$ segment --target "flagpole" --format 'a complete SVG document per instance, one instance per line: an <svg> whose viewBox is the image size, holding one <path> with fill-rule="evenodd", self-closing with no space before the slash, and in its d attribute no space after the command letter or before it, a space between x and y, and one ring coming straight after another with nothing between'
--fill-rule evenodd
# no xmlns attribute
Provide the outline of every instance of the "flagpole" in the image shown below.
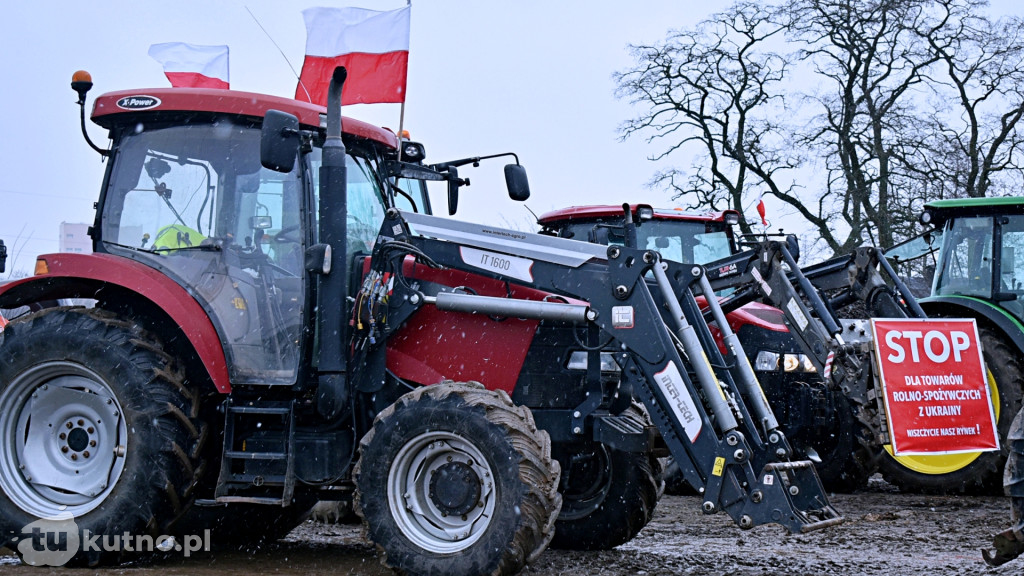
<svg viewBox="0 0 1024 576"><path fill-rule="evenodd" d="M398 153L397 158L399 162L402 160L403 143L404 121L405 104L407 97L408 73L406 70L406 93L403 93L403 98L401 103L399 128L398 133ZM411 0L407 0L407 6L411 7Z"/></svg>
<svg viewBox="0 0 1024 576"><path fill-rule="evenodd" d="M400 120L398 132L398 161L402 160L404 123L405 101L404 96L400 110Z"/></svg>

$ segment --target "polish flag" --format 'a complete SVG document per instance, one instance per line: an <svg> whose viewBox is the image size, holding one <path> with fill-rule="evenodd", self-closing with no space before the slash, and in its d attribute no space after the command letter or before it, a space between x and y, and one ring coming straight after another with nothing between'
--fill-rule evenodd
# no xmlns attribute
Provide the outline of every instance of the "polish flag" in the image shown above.
<svg viewBox="0 0 1024 576"><path fill-rule="evenodd" d="M326 105L329 82L335 66L344 66L347 70L347 79L343 87L342 104L369 103L401 103L405 101L409 44L411 6L391 11L379 11L357 8L310 8L303 11L307 32L306 53L294 99Z"/></svg>
<svg viewBox="0 0 1024 576"><path fill-rule="evenodd" d="M152 44L147 53L162 65L166 76L173 87L185 87L229 89L229 49L227 45L211 46L174 42L170 43Z"/></svg>

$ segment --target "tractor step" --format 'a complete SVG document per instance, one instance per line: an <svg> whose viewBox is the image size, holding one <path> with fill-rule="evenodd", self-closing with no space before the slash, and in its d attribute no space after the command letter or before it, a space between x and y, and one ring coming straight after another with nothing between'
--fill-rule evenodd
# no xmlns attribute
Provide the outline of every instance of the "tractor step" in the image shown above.
<svg viewBox="0 0 1024 576"><path fill-rule="evenodd" d="M249 405L234 405L229 398L225 405L224 439L220 473L215 493L216 503L245 502L267 504L287 505L292 500L295 484L295 422L293 401L273 402L264 402L257 406Z"/></svg>

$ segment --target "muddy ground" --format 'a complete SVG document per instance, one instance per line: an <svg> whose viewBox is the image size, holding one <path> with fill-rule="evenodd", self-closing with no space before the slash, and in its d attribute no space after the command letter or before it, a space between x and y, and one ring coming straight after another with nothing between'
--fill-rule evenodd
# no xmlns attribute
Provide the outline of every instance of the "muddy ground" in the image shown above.
<svg viewBox="0 0 1024 576"><path fill-rule="evenodd" d="M1008 525L1008 502L1003 498L900 494L878 480L865 493L833 496L832 502L846 518L845 524L810 534L790 535L777 526L764 526L741 532L726 515L702 516L697 497L666 496L660 501L655 518L634 540L611 551L594 552L547 551L522 573L531 576L550 576L567 574L620 576L693 575L724 575L745 576L777 574L854 576L1024 574L1024 557L994 570L985 566L978 550L989 543L991 535ZM58 574L64 576L227 575L243 574L330 575L387 575L391 573L379 565L358 525L329 525L306 522L278 544L258 549L199 554L188 559L173 557L139 560L120 568L95 570L41 569L20 565L15 557L0 555L0 575L9 576Z"/></svg>

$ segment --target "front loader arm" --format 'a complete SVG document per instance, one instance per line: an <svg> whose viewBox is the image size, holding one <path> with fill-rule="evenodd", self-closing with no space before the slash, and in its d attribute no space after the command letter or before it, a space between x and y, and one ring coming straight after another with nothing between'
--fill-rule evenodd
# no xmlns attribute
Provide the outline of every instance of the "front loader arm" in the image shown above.
<svg viewBox="0 0 1024 576"><path fill-rule="evenodd" d="M709 264L709 282L713 290L735 289L733 294L720 303L724 309L731 310L755 299L772 304L783 312L792 335L825 379L835 382L846 396L869 412L874 411L879 391L867 344L869 331L865 321L873 317L927 317L913 296L876 247L862 247L849 254L803 268L799 268L795 255L795 238L790 236L783 240L765 240L754 245L752 249ZM885 436L876 419L861 411L860 418L871 426L874 435L881 441ZM852 313L853 318L840 318L837 310L851 309L856 303L861 305L861 311Z"/></svg>
<svg viewBox="0 0 1024 576"><path fill-rule="evenodd" d="M598 333L615 344L625 384L644 403L688 481L703 492L705 513L724 510L743 528L776 521L797 533L841 522L839 514L831 507L810 462L788 460L789 449L780 433L775 439L762 425L767 403L752 413L730 376L714 368L707 353L718 354L717 348L683 336L693 321L707 331L703 319L673 298L669 311L676 334L667 326L662 305L674 291L655 252L593 244L474 225L391 209L385 218L372 259L369 286L385 280L389 291L376 293L387 300L365 308L392 311L374 325L380 329L373 339L378 345L399 327L391 321L410 316L410 311L426 305L458 312L570 322ZM479 296L451 291L427 295L419 290L415 281L403 278L399 262L410 254L427 265L468 271L517 283L564 297L537 301ZM663 301L654 298L644 275L653 270ZM375 296L359 293L358 302ZM363 345L370 339L356 336Z"/></svg>

